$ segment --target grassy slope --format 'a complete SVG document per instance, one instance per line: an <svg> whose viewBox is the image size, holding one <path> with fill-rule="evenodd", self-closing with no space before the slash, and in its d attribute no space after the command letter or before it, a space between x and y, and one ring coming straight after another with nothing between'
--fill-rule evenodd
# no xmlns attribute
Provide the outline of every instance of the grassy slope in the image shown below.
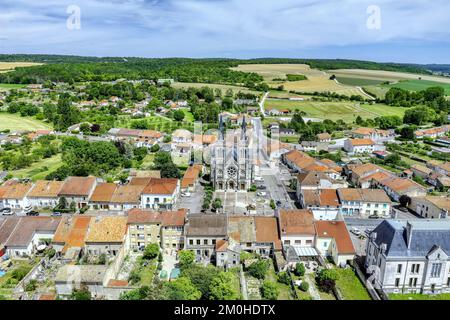
<svg viewBox="0 0 450 320"><path fill-rule="evenodd" d="M20 178L30 178L34 181L38 180L43 179L51 172L55 170L62 165L61 153L50 158L44 159L40 161L34 163L29 167L9 172L15 177Z"/></svg>
<svg viewBox="0 0 450 320"><path fill-rule="evenodd" d="M31 131L39 129L51 129L51 125L35 119L31 117L22 117L17 114L12 114L1 112L0 115L0 130L8 129L12 131L21 130L27 130Z"/></svg>
<svg viewBox="0 0 450 320"><path fill-rule="evenodd" d="M336 286L337 286L344 297L345 300L371 300L371 299L367 291L356 275L352 269L336 269L339 276L336 282Z"/></svg>
<svg viewBox="0 0 450 320"><path fill-rule="evenodd" d="M422 80L409 80L405 81L401 81L397 83L386 86L389 87L395 87L400 88L406 90L415 91L419 91L424 90L430 87L439 86L444 88L446 95L450 95L450 84L446 84L432 81Z"/></svg>
<svg viewBox="0 0 450 320"><path fill-rule="evenodd" d="M1 84L0 82L0 89L18 89L23 88L27 85L17 84Z"/></svg>

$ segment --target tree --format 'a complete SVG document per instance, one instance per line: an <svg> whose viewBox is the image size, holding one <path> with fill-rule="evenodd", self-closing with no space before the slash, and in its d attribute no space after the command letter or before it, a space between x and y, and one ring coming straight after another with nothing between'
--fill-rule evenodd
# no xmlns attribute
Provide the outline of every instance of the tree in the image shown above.
<svg viewBox="0 0 450 320"><path fill-rule="evenodd" d="M188 267L182 269L181 275L189 278L194 285L202 294L202 299L209 299L211 282L219 274L219 270L215 266L211 265L205 266L197 264L193 264Z"/></svg>
<svg viewBox="0 0 450 320"><path fill-rule="evenodd" d="M302 281L299 288L300 288L301 291L306 292L309 290L309 283L305 281Z"/></svg>
<svg viewBox="0 0 450 320"><path fill-rule="evenodd" d="M180 172L177 166L174 164L170 153L166 152L159 152L155 154L154 163L154 168L161 171L161 177L166 178L180 178L181 176Z"/></svg>
<svg viewBox="0 0 450 320"><path fill-rule="evenodd" d="M235 300L239 298L239 295L234 288L232 283L233 279L232 274L225 272L221 272L212 279L209 290L210 291L209 298L212 300Z"/></svg>
<svg viewBox="0 0 450 320"><path fill-rule="evenodd" d="M88 286L83 286L79 289L74 289L71 296L72 300L91 300L91 294L87 287Z"/></svg>
<svg viewBox="0 0 450 320"><path fill-rule="evenodd" d="M295 275L300 277L304 276L305 272L305 268L304 264L300 262L301 263L297 263L295 268L294 273Z"/></svg>
<svg viewBox="0 0 450 320"><path fill-rule="evenodd" d="M190 279L186 277L181 277L173 281L165 283L165 285L168 291L168 296L169 300L199 300L202 294L192 283Z"/></svg>
<svg viewBox="0 0 450 320"><path fill-rule="evenodd" d="M158 244L154 243L153 243L146 246L143 253L143 258L148 260L156 258L160 252L160 248Z"/></svg>
<svg viewBox="0 0 450 320"><path fill-rule="evenodd" d="M276 283L269 281L265 280L261 288L261 294L264 299L271 300L277 300L279 293Z"/></svg>
<svg viewBox="0 0 450 320"><path fill-rule="evenodd" d="M336 281L338 277L338 275L336 271L332 269L322 269L316 273L316 281L321 291L326 292L332 292L335 287Z"/></svg>
<svg viewBox="0 0 450 320"><path fill-rule="evenodd" d="M288 285L290 285L291 281L291 279L288 273L284 271L283 271L278 274L278 282Z"/></svg>
<svg viewBox="0 0 450 320"><path fill-rule="evenodd" d="M192 265L193 265L195 258L195 254L193 251L189 250L180 250L178 254L180 268L183 270L190 267Z"/></svg>
<svg viewBox="0 0 450 320"><path fill-rule="evenodd" d="M179 122L183 120L184 120L185 116L185 113L181 110L176 110L173 114L173 116L174 120L179 121Z"/></svg>
<svg viewBox="0 0 450 320"><path fill-rule="evenodd" d="M159 144L155 144L150 148L150 152L154 153L159 151L160 149L160 148Z"/></svg>
<svg viewBox="0 0 450 320"><path fill-rule="evenodd" d="M151 290L152 289L148 286L142 286L142 287L130 291L124 292L120 295L119 300L146 300Z"/></svg>
<svg viewBox="0 0 450 320"><path fill-rule="evenodd" d="M67 207L67 199L64 197L60 197L59 200L58 205L58 209L66 209Z"/></svg>
<svg viewBox="0 0 450 320"><path fill-rule="evenodd" d="M415 136L414 131L418 128L415 126L405 126L400 129L400 134L402 138L410 140L414 140L415 138Z"/></svg>
<svg viewBox="0 0 450 320"><path fill-rule="evenodd" d="M405 195L401 195L399 198L399 202L401 206L406 208L411 202L411 198L409 196Z"/></svg>
<svg viewBox="0 0 450 320"><path fill-rule="evenodd" d="M234 103L232 98L228 97L226 97L222 99L222 107L224 110L228 110L232 109Z"/></svg>
<svg viewBox="0 0 450 320"><path fill-rule="evenodd" d="M269 265L267 260L258 260L250 265L248 268L248 273L249 271L250 275L258 279L264 279L267 272L269 268Z"/></svg>

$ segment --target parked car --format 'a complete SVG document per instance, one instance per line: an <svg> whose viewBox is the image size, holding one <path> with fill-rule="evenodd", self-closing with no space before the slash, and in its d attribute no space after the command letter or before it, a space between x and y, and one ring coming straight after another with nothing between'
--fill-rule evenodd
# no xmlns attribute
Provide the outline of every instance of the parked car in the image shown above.
<svg viewBox="0 0 450 320"><path fill-rule="evenodd" d="M3 215L7 216L12 215L14 214L11 209L12 208L2 208L0 211L2 215Z"/></svg>
<svg viewBox="0 0 450 320"><path fill-rule="evenodd" d="M257 196L263 197L267 196L267 193L263 191L259 191L258 193L257 191Z"/></svg>
<svg viewBox="0 0 450 320"><path fill-rule="evenodd" d="M381 218L377 215L371 215L367 218L372 219L378 219Z"/></svg>
<svg viewBox="0 0 450 320"><path fill-rule="evenodd" d="M265 180L261 177L258 176L253 179L256 181L263 181Z"/></svg>
<svg viewBox="0 0 450 320"><path fill-rule="evenodd" d="M33 210L28 212L25 214L28 216L39 216L39 212Z"/></svg>
<svg viewBox="0 0 450 320"><path fill-rule="evenodd" d="M268 188L266 186L262 185L258 185L257 188L259 190L265 190Z"/></svg>
<svg viewBox="0 0 450 320"><path fill-rule="evenodd" d="M362 234L360 230L359 229L354 227L354 228L351 229L351 233L352 233L357 236L360 236Z"/></svg>
<svg viewBox="0 0 450 320"><path fill-rule="evenodd" d="M62 213L60 212L54 212L53 211L52 216L62 216Z"/></svg>
<svg viewBox="0 0 450 320"><path fill-rule="evenodd" d="M180 195L183 197L190 197L191 195L191 193L189 192L184 192Z"/></svg>

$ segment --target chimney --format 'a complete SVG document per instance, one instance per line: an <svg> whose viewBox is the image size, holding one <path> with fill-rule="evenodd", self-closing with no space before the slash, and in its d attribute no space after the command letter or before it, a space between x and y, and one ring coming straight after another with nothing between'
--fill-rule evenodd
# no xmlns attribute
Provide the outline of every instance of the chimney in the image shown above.
<svg viewBox="0 0 450 320"><path fill-rule="evenodd" d="M411 240L412 236L413 227L411 223L408 220L406 227L406 236L407 248L410 249Z"/></svg>

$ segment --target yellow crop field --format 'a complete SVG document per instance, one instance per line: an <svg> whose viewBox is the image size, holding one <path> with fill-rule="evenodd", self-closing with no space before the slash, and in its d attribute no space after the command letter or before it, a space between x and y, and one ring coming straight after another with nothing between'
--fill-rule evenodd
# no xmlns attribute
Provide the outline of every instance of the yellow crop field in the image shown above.
<svg viewBox="0 0 450 320"><path fill-rule="evenodd" d="M311 69L308 65L302 64L250 64L246 65L241 65L233 69L238 71L259 73L272 88L276 88L281 85L283 85L286 91L312 92L323 92L327 91L350 96L353 95L360 95L367 98L357 87L340 84L330 79L331 74L326 72L315 69ZM304 75L309 79L298 81L290 81L282 82L273 80L277 78L281 79L285 79L287 74L300 74Z"/></svg>
<svg viewBox="0 0 450 320"><path fill-rule="evenodd" d="M0 73L8 72L13 70L18 67L29 67L38 65L42 65L41 63L23 62L0 62Z"/></svg>

